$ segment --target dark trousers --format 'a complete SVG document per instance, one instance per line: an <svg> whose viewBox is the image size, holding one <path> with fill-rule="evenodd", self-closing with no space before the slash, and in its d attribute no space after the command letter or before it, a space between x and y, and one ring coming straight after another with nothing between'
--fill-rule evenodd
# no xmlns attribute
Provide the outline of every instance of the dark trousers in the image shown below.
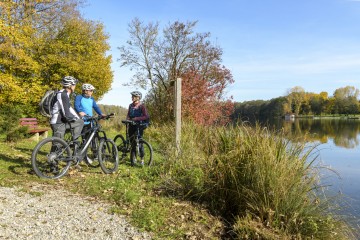
<svg viewBox="0 0 360 240"><path fill-rule="evenodd" d="M78 119L74 122L70 123L52 124L51 125L52 130L53 132L53 136L63 139L65 134L66 129L68 129L72 128L74 131L73 139L76 140L81 141L78 139L81 134L84 123L85 122L81 119Z"/></svg>
<svg viewBox="0 0 360 240"><path fill-rule="evenodd" d="M136 139L137 130L139 127L139 138L142 138L144 130L144 128L143 127L130 125L128 131L130 139L131 146L131 158L134 158L136 155L136 143L135 139ZM140 158L143 158L144 156L144 149L143 144L139 144Z"/></svg>

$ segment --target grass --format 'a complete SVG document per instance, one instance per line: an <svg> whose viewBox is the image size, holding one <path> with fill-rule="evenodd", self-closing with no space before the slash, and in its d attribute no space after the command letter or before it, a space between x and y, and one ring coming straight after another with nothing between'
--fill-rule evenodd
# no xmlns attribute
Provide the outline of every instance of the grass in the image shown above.
<svg viewBox="0 0 360 240"><path fill-rule="evenodd" d="M160 186L161 179L159 177L161 165L150 168L131 167L127 158L127 163L121 164L117 173L109 175L103 174L100 168L93 169L81 164L82 171L78 171L74 169L70 169L69 174L58 180L46 180L40 179L32 172L30 159L32 151L36 144L35 142L26 139L13 143L7 143L0 140L0 185L8 187L16 186L21 187L21 190L36 196L42 193L30 191L30 186L37 183L60 186L70 191L98 198L109 202L113 204L110 213L126 215L131 223L135 226L141 229L152 232L155 239L180 239L189 238L196 235L198 239L218 239L222 233L223 226L220 220L209 213L199 204L181 200L167 196L163 196ZM107 131L108 137L113 138L117 133L113 131ZM159 152L155 152L156 157L155 161L162 161L159 157ZM149 135L147 139L152 139Z"/></svg>
<svg viewBox="0 0 360 240"><path fill-rule="evenodd" d="M155 166L150 168L131 167L128 160L121 164L117 173L109 175L103 174L99 168L95 169L82 165L83 170L79 172L71 170L67 176L55 181L41 180L31 172L30 155L36 143L24 140L11 144L0 142L0 186L22 186L23 190L27 191L29 184L38 183L59 185L71 191L91 196L114 203L109 212L126 215L135 226L153 233L155 239L217 239L222 238L253 239L335 239L355 239L355 232L338 216L332 213L335 206L324 194L323 189L319 184L319 177L314 158L310 155L311 149L306 149L304 145L284 140L282 133L275 134L259 126L252 128L242 125L231 127L206 127L184 124L182 133L181 152L177 154L174 148L173 126L169 125L160 127L154 126L147 129L145 137L153 146L155 153ZM108 137L112 138L118 133L107 128Z"/></svg>
<svg viewBox="0 0 360 240"><path fill-rule="evenodd" d="M205 127L189 125L184 125L182 140L181 153L177 156L172 149L168 149L167 156L169 160L166 165L163 178L167 191L193 201L205 203L212 212L221 216L229 222L237 237L253 239L276 239L280 238L289 239L313 238L318 239L348 239L355 238L352 230L342 218L333 213L339 208L324 192L324 187L319 185L320 182L318 168L315 164L316 160L311 154L312 149L301 143L296 143L286 140L286 136L281 132L276 134L261 126L249 127L242 125L223 127ZM171 136L170 132L165 131L163 136ZM166 142L171 141L171 137L163 142L166 149Z"/></svg>

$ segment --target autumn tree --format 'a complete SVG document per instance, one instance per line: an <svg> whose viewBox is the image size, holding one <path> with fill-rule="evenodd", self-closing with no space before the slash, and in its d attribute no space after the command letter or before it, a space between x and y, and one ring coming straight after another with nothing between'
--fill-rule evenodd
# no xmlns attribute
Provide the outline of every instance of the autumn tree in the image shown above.
<svg viewBox="0 0 360 240"><path fill-rule="evenodd" d="M234 105L232 101L222 101L225 89L228 84L233 83L233 79L231 73L227 69L214 66L208 73L209 76L203 77L194 71L188 72L182 75L182 114L185 119L190 119L198 123L206 125L219 124L224 124L230 122L230 116L234 110Z"/></svg>
<svg viewBox="0 0 360 240"><path fill-rule="evenodd" d="M33 115L40 98L46 90L52 87L60 87L60 79L66 75L72 75L83 81L90 82L100 90L97 96L101 96L109 90L112 79L112 73L110 69L111 56L106 56L106 52L109 48L107 41L108 37L104 32L104 28L101 24L83 19L79 13L78 9L81 5L81 0L6 0L0 2L0 25L1 29L0 36L0 105L9 104L16 104L27 105L24 109Z"/></svg>
<svg viewBox="0 0 360 240"><path fill-rule="evenodd" d="M198 81L206 86L199 88L207 91L209 87L217 76L212 74L215 68L222 71L220 66L222 51L219 47L215 46L209 41L210 33L195 33L194 31L197 21L184 23L180 22L169 23L163 30L161 35L159 29L159 23L154 23L144 24L139 19L135 18L129 25L130 38L126 45L119 48L121 54L120 58L121 66L125 66L135 71L131 84L149 90L146 101L149 109L154 117L158 117L162 121L167 121L173 119L174 81L179 77L187 76L187 81ZM218 93L218 97L215 101L225 101L225 99L221 99L224 95L224 90ZM231 83L232 78L225 81L225 85ZM196 112L186 112L195 116ZM190 111L191 107L187 108Z"/></svg>
<svg viewBox="0 0 360 240"><path fill-rule="evenodd" d="M336 89L333 95L335 100L334 103L334 112L336 113L351 114L355 114L359 112L359 104L358 100L359 94L360 93L358 89L353 86L347 86L345 87Z"/></svg>
<svg viewBox="0 0 360 240"><path fill-rule="evenodd" d="M300 111L303 100L304 102L305 93L304 89L302 87L298 86L291 88L288 92L287 98L289 103L290 103L292 111L296 114L294 115L298 115Z"/></svg>

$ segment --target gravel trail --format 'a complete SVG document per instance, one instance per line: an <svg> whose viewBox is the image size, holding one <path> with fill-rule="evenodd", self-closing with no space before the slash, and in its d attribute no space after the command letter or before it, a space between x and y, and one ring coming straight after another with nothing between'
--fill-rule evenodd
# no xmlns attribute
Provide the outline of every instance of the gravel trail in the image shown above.
<svg viewBox="0 0 360 240"><path fill-rule="evenodd" d="M56 239L115 239L144 240L151 239L150 234L138 230L130 225L123 216L109 214L107 210L112 206L107 203L101 202L97 200L68 192L61 189L57 189L53 186L37 185L32 186L30 190L33 194L26 193L17 188L0 187L0 239L37 239L35 240Z"/></svg>

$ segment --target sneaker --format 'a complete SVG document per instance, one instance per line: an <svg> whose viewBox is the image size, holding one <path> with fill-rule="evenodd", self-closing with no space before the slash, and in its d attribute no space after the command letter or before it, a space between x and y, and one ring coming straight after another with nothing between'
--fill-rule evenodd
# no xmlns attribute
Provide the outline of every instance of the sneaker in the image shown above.
<svg viewBox="0 0 360 240"><path fill-rule="evenodd" d="M144 167L144 159L142 158L140 163L142 167L143 165Z"/></svg>
<svg viewBox="0 0 360 240"><path fill-rule="evenodd" d="M94 163L92 162L94 161L90 158L86 156L86 161L90 164Z"/></svg>

